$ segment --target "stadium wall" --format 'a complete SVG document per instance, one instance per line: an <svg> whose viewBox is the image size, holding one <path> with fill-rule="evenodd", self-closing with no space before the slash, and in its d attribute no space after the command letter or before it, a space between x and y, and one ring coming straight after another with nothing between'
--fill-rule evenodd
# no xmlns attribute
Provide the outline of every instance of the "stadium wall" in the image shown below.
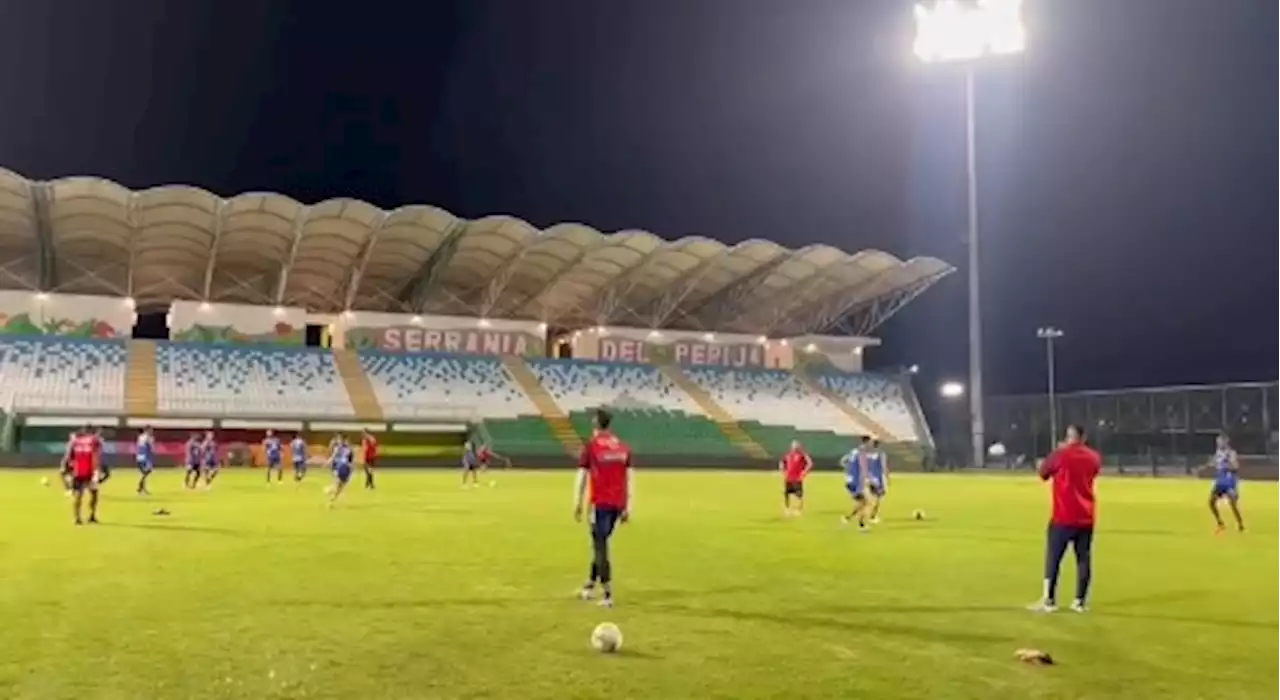
<svg viewBox="0 0 1280 700"><path fill-rule="evenodd" d="M136 318L134 307L127 299L81 295L46 294L23 291L0 291L0 334L24 336L59 336L74 339L107 339L131 337Z"/></svg>
<svg viewBox="0 0 1280 700"><path fill-rule="evenodd" d="M179 300L173 302L167 317L171 340L179 342L193 342L223 344L269 344L304 347L307 315L306 309L294 307L268 307L233 304L216 304Z"/></svg>
<svg viewBox="0 0 1280 700"><path fill-rule="evenodd" d="M350 312L342 315L335 333L342 334L345 348L360 350L365 349L404 353L440 352L482 355L516 355L528 357L546 357L546 325L527 321L497 320L448 316L417 316L368 312Z"/></svg>

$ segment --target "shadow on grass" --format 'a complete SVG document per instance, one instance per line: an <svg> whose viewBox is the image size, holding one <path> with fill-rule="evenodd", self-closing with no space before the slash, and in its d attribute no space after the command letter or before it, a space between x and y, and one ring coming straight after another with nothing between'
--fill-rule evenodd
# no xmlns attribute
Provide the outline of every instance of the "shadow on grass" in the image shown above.
<svg viewBox="0 0 1280 700"><path fill-rule="evenodd" d="M700 608L678 605L658 604L638 606L650 611L711 619L725 619L744 622L760 622L804 629L829 629L841 631L908 637L925 641L955 643L994 643L1012 641L1009 637L996 635L899 624L884 620L884 615L899 612L935 613L952 612L985 612L1014 610L1012 607L982 607L962 608L958 607L908 608L877 607L873 609L839 608L823 608L817 616L808 612L776 613L715 608ZM842 619L837 616L850 614L864 612L877 616L857 619Z"/></svg>
<svg viewBox="0 0 1280 700"><path fill-rule="evenodd" d="M262 536L264 533L251 533L237 529L185 524L178 522L125 523L109 522L100 523L102 527L136 529L158 531L188 532L192 533L212 534L235 537Z"/></svg>
<svg viewBox="0 0 1280 700"><path fill-rule="evenodd" d="M1198 616L1136 611L1131 609L1154 604L1179 603L1195 601L1213 595L1212 591L1202 590L1179 590L1153 593L1148 595L1125 598L1103 602L1100 607L1095 606L1091 615L1105 619L1111 618L1174 623L1197 624L1225 628L1254 629L1276 629L1276 622L1272 621L1229 619L1210 616Z"/></svg>

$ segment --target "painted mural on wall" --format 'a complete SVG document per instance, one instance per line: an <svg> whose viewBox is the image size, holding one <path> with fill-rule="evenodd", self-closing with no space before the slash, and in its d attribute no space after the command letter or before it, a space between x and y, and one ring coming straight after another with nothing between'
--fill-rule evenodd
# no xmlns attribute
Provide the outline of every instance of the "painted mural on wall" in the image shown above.
<svg viewBox="0 0 1280 700"><path fill-rule="evenodd" d="M488 321L472 318L436 316L417 317L404 315L357 312L344 322L345 344L346 348L379 350L387 352L424 353L436 352L484 355L518 355L528 357L543 357L547 354L545 336L539 324L519 321Z"/></svg>
<svg viewBox="0 0 1280 700"><path fill-rule="evenodd" d="M130 337L136 317L132 306L125 299L80 295L37 294L31 292L1 291L0 296L0 334L26 336L57 336L75 339L109 339Z"/></svg>
<svg viewBox="0 0 1280 700"><path fill-rule="evenodd" d="M306 312L299 308L274 308L231 304L209 304L187 301L174 301L169 316L170 338L175 341L221 344L270 344L294 346L305 346Z"/></svg>

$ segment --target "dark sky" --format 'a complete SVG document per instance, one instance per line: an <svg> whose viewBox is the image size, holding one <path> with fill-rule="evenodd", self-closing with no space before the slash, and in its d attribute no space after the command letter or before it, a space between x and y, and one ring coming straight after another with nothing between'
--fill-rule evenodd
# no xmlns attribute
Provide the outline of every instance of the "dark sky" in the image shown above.
<svg viewBox="0 0 1280 700"><path fill-rule="evenodd" d="M385 207L429 202L466 216L508 212L540 225L579 220L603 229L646 228L669 238L698 233L731 242L759 236L793 246L822 242L852 251L873 246L901 256L935 254L962 268L881 329L885 342L872 364L921 363L927 382L966 373L962 82L954 70L919 66L910 58L911 4L897 0L472 0L393 3L316 0L12 0L0 10L0 164L37 179L91 173L137 187L179 182L226 194L266 188L307 200L354 195ZM1277 142L1276 3L1258 0L1029 0L1030 48L1025 57L985 68L978 85L987 383L991 393L1038 390L1044 370L1037 325L1062 326L1060 382L1066 389L1261 379L1277 377Z"/></svg>

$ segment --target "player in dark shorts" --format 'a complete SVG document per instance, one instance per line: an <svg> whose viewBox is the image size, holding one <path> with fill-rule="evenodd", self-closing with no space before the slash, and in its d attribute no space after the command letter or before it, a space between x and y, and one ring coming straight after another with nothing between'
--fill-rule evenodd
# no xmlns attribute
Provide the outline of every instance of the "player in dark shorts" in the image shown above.
<svg viewBox="0 0 1280 700"><path fill-rule="evenodd" d="M202 452L199 433L192 433L185 445L186 470L184 477L184 486L188 489L194 489L198 486L201 473Z"/></svg>
<svg viewBox="0 0 1280 700"><path fill-rule="evenodd" d="M462 484L463 488L474 487L478 487L479 483L480 463L480 459L474 443L469 440L464 443L464 450L462 458Z"/></svg>
<svg viewBox="0 0 1280 700"><path fill-rule="evenodd" d="M73 509L76 525L82 524L82 504L84 492L88 492L90 496L88 523L97 523L97 512L99 501L97 459L100 449L100 441L92 431L85 429L72 440L69 451L72 468L71 486L74 498Z"/></svg>
<svg viewBox="0 0 1280 700"><path fill-rule="evenodd" d="M576 480L574 518L580 521L584 513L584 498L589 488L590 506L590 526L593 554L589 578L579 591L579 597L585 600L593 598L597 583L602 587L603 597L599 604L608 608L613 606L612 569L609 553L609 542L617 525L629 522L634 490L630 448L609 430L612 418L608 411L599 408L596 413L596 431L580 453L578 476Z"/></svg>
<svg viewBox="0 0 1280 700"><path fill-rule="evenodd" d="M362 433L361 447L362 446L363 469L365 477L364 489L371 490L375 489L374 470L376 466L379 450L379 444L377 440L367 428Z"/></svg>
<svg viewBox="0 0 1280 700"><path fill-rule="evenodd" d="M802 447L800 441L793 441L789 450L780 461L779 466L784 478L784 518L802 514L804 500L804 481L813 466L813 460ZM795 509L791 508L793 496L795 500Z"/></svg>

